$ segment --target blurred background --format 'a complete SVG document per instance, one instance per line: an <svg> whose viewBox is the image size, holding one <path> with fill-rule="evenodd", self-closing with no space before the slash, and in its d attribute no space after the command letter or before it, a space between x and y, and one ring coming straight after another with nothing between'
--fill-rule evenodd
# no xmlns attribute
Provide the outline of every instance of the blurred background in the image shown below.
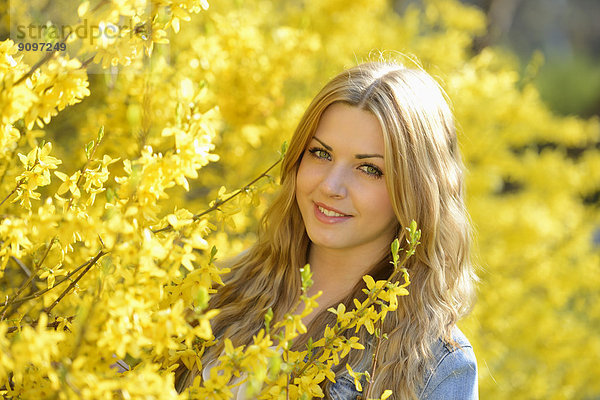
<svg viewBox="0 0 600 400"><path fill-rule="evenodd" d="M535 80L543 99L555 112L566 115L574 114L586 117L600 114L600 22L600 1L594 0L461 0L464 4L475 5L487 15L487 31L475 40L474 47L478 51L487 46L498 46L506 48L517 55L522 65L528 63L538 52L543 55L544 61ZM396 7L401 13L409 3L423 3L419 0L396 0Z"/></svg>

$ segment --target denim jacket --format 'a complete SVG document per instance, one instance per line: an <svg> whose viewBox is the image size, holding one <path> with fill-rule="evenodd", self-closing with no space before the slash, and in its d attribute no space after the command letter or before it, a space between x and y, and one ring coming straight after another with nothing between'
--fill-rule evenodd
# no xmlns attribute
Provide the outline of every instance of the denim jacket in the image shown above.
<svg viewBox="0 0 600 400"><path fill-rule="evenodd" d="M452 332L453 339L459 347L454 347L440 339L433 346L434 363L425 375L422 388L418 390L418 400L478 400L477 364L475 356L471 345L465 336L457 327ZM360 399L361 393L356 390L353 379L347 375L336 376L336 382L329 387L328 396L331 400L351 400ZM391 399L397 399L392 395Z"/></svg>

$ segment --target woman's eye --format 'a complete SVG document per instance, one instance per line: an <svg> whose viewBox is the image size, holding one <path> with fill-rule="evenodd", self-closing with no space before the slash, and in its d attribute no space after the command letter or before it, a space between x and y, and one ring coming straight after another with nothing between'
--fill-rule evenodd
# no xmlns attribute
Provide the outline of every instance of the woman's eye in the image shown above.
<svg viewBox="0 0 600 400"><path fill-rule="evenodd" d="M322 159L331 160L331 156L326 150L319 148L313 148L309 149L309 151L313 156L319 159Z"/></svg>
<svg viewBox="0 0 600 400"><path fill-rule="evenodd" d="M366 173L366 174L375 178L380 178L383 176L383 172L377 167L373 165L368 164L364 164L359 167L362 171Z"/></svg>

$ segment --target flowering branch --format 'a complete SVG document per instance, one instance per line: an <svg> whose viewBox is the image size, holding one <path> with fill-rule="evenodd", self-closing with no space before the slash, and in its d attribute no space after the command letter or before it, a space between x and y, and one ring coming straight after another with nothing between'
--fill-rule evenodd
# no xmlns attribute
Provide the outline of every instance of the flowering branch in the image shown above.
<svg viewBox="0 0 600 400"><path fill-rule="evenodd" d="M193 221L197 221L203 216L209 213L219 209L219 207L226 203L230 201L237 196L249 190L252 185L261 179L267 176L269 172L281 162L283 158L280 158L270 166L257 177L243 187L237 190L225 199L215 201L215 204L214 204L205 210L197 214L192 217ZM174 230L173 226L170 224L165 227L160 229L154 230L153 233L157 233Z"/></svg>
<svg viewBox="0 0 600 400"><path fill-rule="evenodd" d="M39 297L66 281L83 269L85 269L69 286L66 290L64 290L51 306L47 307L44 311L48 314L91 268L101 257L109 253L102 250L101 249L95 257L74 269L62 279L56 282L53 287L40 290L28 296L22 298L18 298L26 287L32 282L35 273L32 274L17 293L17 294L5 303L0 320L3 320L14 312L15 307L25 302ZM241 193L249 189L255 183L262 178L267 176L270 171L281 162L283 156L275 162L257 177L240 189L239 189L227 198L218 202L211 207L194 216L194 220L198 220L201 217L211 212L216 210L222 205L228 202ZM103 137L103 128L102 127L98 135L98 140L94 145L94 141L90 142L86 149L86 153L88 160L82 169L84 171ZM155 233L172 230L174 228L170 225L154 232ZM39 262L34 271L36 271L43 260L49 252L49 246L43 259ZM10 312L7 312L11 306Z"/></svg>
<svg viewBox="0 0 600 400"><path fill-rule="evenodd" d="M12 297L10 301L7 301L2 310L2 314L0 317L0 321L5 320L5 315L9 307L14 304L23 291L32 283L37 271L44 261L48 255L50 250L54 244L56 238L53 238L47 246L44 254L41 260L37 262L34 267L33 271L23 283L18 290L16 294Z"/></svg>
<svg viewBox="0 0 600 400"><path fill-rule="evenodd" d="M26 182L27 178L28 177L22 177L17 183L14 189L0 202L0 206L2 206L6 200L7 200L16 192L17 192L20 187ZM31 172L39 163L39 158L37 158L37 147L36 149L36 159L33 165L26 170L27 172Z"/></svg>
<svg viewBox="0 0 600 400"><path fill-rule="evenodd" d="M62 279L56 282L54 286L40 290L30 295L17 300L18 299L13 299L10 303L13 307L11 311L7 313L6 317L9 317L14 311L14 307L15 307L25 302L39 297L51 290L59 286L64 282L71 279L70 278L82 269L89 265L94 259L93 257L91 260L89 260L77 267ZM33 277L36 274L32 274ZM99 254L103 252L101 251Z"/></svg>
<svg viewBox="0 0 600 400"><path fill-rule="evenodd" d="M87 171L87 168L91 161L93 161L93 157L98 147L102 141L104 137L104 126L101 126L98 133L96 141L92 140L87 144L85 148L86 156L86 161L79 171L78 178L74 186L78 188L84 176ZM76 196L71 196L67 205L66 209L69 210L75 197Z"/></svg>
<svg viewBox="0 0 600 400"><path fill-rule="evenodd" d="M370 291L367 300L353 313L351 318L342 325L336 325L331 336L325 339L325 342L318 352L313 353L298 373L294 377L302 376L309 366L313 364L317 358L321 357L328 348L347 330L357 324L371 306L376 303L382 290L386 287L402 272L406 283L401 286L401 289L410 283L407 270L403 267L407 261L414 253L417 245L420 244L420 230L416 230L416 222L412 221L409 227L405 228L409 231L409 238L407 239L409 246L405 253L404 257L400 263L398 254L399 246L398 238L392 244L392 251L394 270L390 277L382 284L367 281L367 285ZM331 308L332 312L338 313L338 321L339 319L339 313ZM370 281L373 281L371 277Z"/></svg>
<svg viewBox="0 0 600 400"><path fill-rule="evenodd" d="M57 53L60 46L57 47L53 46L51 51L46 52L44 56L33 65L27 73L26 73L13 83L14 87L33 75L34 72L47 62ZM97 10L101 6L109 2L103 0L91 11L93 12ZM65 44L72 32L68 33L58 44ZM95 58L92 55L86 62L82 63L82 68L84 68Z"/></svg>
<svg viewBox="0 0 600 400"><path fill-rule="evenodd" d="M73 316L69 316L71 317L61 318L57 318L54 322L48 323L46 324L46 328L53 328L55 329L65 324L65 321L69 323L73 321L75 317ZM17 326L8 327L6 333L12 333L22 328L22 327ZM39 321L37 320L28 325L35 328L38 325ZM65 329L69 329L66 326Z"/></svg>
<svg viewBox="0 0 600 400"><path fill-rule="evenodd" d="M50 312L79 281L96 263L101 257L107 254L107 253L101 250L88 264L87 266L79 276L71 282L71 283L52 304L48 307L44 309L44 313L45 311L48 315Z"/></svg>

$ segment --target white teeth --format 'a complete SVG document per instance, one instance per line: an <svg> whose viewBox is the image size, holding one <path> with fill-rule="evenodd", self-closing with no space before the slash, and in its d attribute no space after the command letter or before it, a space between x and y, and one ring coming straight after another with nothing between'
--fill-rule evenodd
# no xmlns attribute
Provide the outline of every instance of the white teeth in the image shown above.
<svg viewBox="0 0 600 400"><path fill-rule="evenodd" d="M346 215L342 214L332 211L325 209L324 208L319 206L320 207L318 207L321 212L327 216L334 217L342 217Z"/></svg>

